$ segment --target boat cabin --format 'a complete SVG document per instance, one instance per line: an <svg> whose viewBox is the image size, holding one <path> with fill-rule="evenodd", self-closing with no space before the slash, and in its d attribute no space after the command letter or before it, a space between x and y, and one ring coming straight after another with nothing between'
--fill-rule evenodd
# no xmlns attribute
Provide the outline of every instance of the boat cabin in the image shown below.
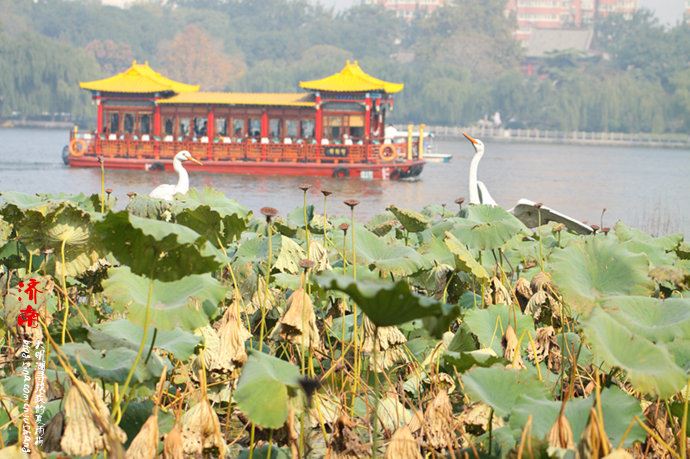
<svg viewBox="0 0 690 459"><path fill-rule="evenodd" d="M393 95L403 90L403 84L383 81L365 73L356 61L347 61L341 71L321 79L300 82L303 93L261 93L203 92L199 86L174 81L154 71L147 63L138 64L135 60L128 70L108 78L80 83L80 87L90 91L97 107L96 128L93 132L72 135L67 160L70 165L81 166L98 156L105 158L106 167L131 168L151 168L152 162L169 160L181 149L189 150L196 157L212 162L207 170L214 172L256 173L259 168L270 174L276 173L298 175L351 175L368 169L376 177L387 174L379 169L385 165L393 175L419 174L423 163L414 149L392 145L385 140L385 115L393 109ZM233 164L246 162L261 163L288 163L293 167L261 167L257 164ZM318 172L304 170L307 165L319 165Z"/></svg>

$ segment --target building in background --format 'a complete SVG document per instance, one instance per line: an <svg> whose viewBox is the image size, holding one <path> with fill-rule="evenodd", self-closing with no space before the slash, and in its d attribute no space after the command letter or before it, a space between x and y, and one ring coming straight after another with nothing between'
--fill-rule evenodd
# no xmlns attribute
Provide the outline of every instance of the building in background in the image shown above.
<svg viewBox="0 0 690 459"><path fill-rule="evenodd" d="M410 20L417 14L426 15L431 13L446 3L446 0L364 0L364 4L379 5L384 8L395 12L397 16Z"/></svg>
<svg viewBox="0 0 690 459"><path fill-rule="evenodd" d="M684 19L686 23L690 24L690 0L685 0L684 5L685 9L684 10Z"/></svg>
<svg viewBox="0 0 690 459"><path fill-rule="evenodd" d="M522 41L528 41L533 29L576 29L588 27L599 17L604 17L611 14L622 14L628 17L632 16L639 8L639 0L509 0L506 7L506 14L515 17L517 25L516 37Z"/></svg>

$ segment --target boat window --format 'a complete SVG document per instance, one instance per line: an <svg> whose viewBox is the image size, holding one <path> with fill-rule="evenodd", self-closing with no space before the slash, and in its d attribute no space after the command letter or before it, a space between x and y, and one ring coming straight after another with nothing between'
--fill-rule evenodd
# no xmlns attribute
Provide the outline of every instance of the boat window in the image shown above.
<svg viewBox="0 0 690 459"><path fill-rule="evenodd" d="M188 136L190 132L190 118L184 117L186 118L180 118L179 123L179 135L182 136Z"/></svg>
<svg viewBox="0 0 690 459"><path fill-rule="evenodd" d="M141 115L140 120L140 133L143 134L150 134L150 115Z"/></svg>
<svg viewBox="0 0 690 459"><path fill-rule="evenodd" d="M304 138L313 138L314 136L314 120L308 119L303 119L301 123L301 137Z"/></svg>
<svg viewBox="0 0 690 459"><path fill-rule="evenodd" d="M281 136L281 124L282 124L280 119L272 118L270 119L269 120L269 134L268 134L270 138L280 138Z"/></svg>
<svg viewBox="0 0 690 459"><path fill-rule="evenodd" d="M360 115L349 115L349 124L350 128L349 133L351 138L360 139L364 137L364 117Z"/></svg>
<svg viewBox="0 0 690 459"><path fill-rule="evenodd" d="M297 138L298 136L299 122L300 121L292 119L288 119L286 122L286 136L292 138Z"/></svg>
<svg viewBox="0 0 690 459"><path fill-rule="evenodd" d="M123 128L126 133L133 133L134 127L134 115L129 113L126 113L124 117L124 124Z"/></svg>
<svg viewBox="0 0 690 459"><path fill-rule="evenodd" d="M244 133L245 121L244 119L233 119L233 135L237 137L243 137Z"/></svg>
<svg viewBox="0 0 690 459"><path fill-rule="evenodd" d="M119 131L119 113L111 113L110 118L110 131L111 133L115 133Z"/></svg>
<svg viewBox="0 0 690 459"><path fill-rule="evenodd" d="M343 118L340 116L324 116L324 130L323 134L325 138L333 140L337 143L340 139L342 134Z"/></svg>
<svg viewBox="0 0 690 459"><path fill-rule="evenodd" d="M172 118L166 118L165 120L164 127L164 131L166 135L173 135L173 129L174 123Z"/></svg>
<svg viewBox="0 0 690 459"><path fill-rule="evenodd" d="M205 136L207 135L207 122L206 118L200 117L193 118L193 123L194 135L198 137Z"/></svg>
<svg viewBox="0 0 690 459"><path fill-rule="evenodd" d="M252 118L254 119L249 119L249 135L252 137L257 137L257 138L261 136L261 123L260 119L256 118Z"/></svg>
<svg viewBox="0 0 690 459"><path fill-rule="evenodd" d="M216 135L222 136L226 136L227 134L227 119L225 118L216 118L215 123L215 131Z"/></svg>

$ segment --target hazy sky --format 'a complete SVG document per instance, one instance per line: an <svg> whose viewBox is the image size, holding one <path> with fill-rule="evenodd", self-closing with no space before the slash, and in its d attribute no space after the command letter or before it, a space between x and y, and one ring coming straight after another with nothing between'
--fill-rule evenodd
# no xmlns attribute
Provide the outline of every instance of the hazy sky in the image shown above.
<svg viewBox="0 0 690 459"><path fill-rule="evenodd" d="M684 7L684 0L641 0L641 5L654 11L661 20L662 22L674 24L682 18ZM333 6L337 9L345 8L354 4L359 3L360 0L316 0L325 5L329 6Z"/></svg>

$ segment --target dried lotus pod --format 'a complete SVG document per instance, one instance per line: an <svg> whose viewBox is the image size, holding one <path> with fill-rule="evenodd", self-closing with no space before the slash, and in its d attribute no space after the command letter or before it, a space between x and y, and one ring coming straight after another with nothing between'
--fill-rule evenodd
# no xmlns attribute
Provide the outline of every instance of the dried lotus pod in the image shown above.
<svg viewBox="0 0 690 459"><path fill-rule="evenodd" d="M365 315L363 321L364 339L362 345L362 350L367 353L371 353L370 368L378 372L382 372L390 368L399 362L408 362L407 355L404 350L404 346L407 340L400 330L396 326L379 327L377 332L375 326ZM374 346L377 346L376 359L374 359Z"/></svg>
<svg viewBox="0 0 690 459"><path fill-rule="evenodd" d="M159 439L158 419L157 412L149 417L142 427L139 432L130 445L125 456L126 459L152 459L156 458Z"/></svg>
<svg viewBox="0 0 690 459"><path fill-rule="evenodd" d="M391 440L386 450L385 459L421 459L422 457L418 443L410 431L408 427L405 426L398 429L391 438Z"/></svg>
<svg viewBox="0 0 690 459"><path fill-rule="evenodd" d="M64 399L65 429L60 443L62 451L70 455L79 456L88 456L107 449L109 457L124 458L124 451L122 445L126 440L126 435L124 431L110 421L110 414L106 405L95 393L89 385L73 378L72 385Z"/></svg>
<svg viewBox="0 0 690 459"><path fill-rule="evenodd" d="M320 347L320 339L318 329L316 325L316 319L311 298L303 288L299 288L290 295L287 301L286 311L283 316L279 319L274 331L273 338L281 338L294 344L302 345L313 349Z"/></svg>
<svg viewBox="0 0 690 459"><path fill-rule="evenodd" d="M502 344L504 348L504 358L510 362L507 366L509 368L520 369L525 367L524 363L520 354L519 341L515 332L511 325L508 326L502 340Z"/></svg>
<svg viewBox="0 0 690 459"><path fill-rule="evenodd" d="M182 434L180 425L177 421L172 430L165 435L163 453L163 459L184 459L183 449Z"/></svg>
<svg viewBox="0 0 690 459"><path fill-rule="evenodd" d="M429 404L425 412L424 419L424 439L427 447L434 450L441 450L445 449L452 444L455 436L453 426L454 422L451 403L446 390L441 390Z"/></svg>
<svg viewBox="0 0 690 459"><path fill-rule="evenodd" d="M537 293L536 292L540 290L545 290L551 287L552 283L550 274L546 273L547 272L540 271L533 277L530 286L533 292Z"/></svg>
<svg viewBox="0 0 690 459"><path fill-rule="evenodd" d="M522 311L524 312L527 305L529 301L533 294L530 284L525 278L520 277L515 284L514 292L519 304Z"/></svg>
<svg viewBox="0 0 690 459"><path fill-rule="evenodd" d="M218 417L205 396L198 403L190 408L182 417L182 450L185 456L194 456L201 455L206 451L216 449L218 452L218 457L224 457L226 446L220 430L220 423Z"/></svg>
<svg viewBox="0 0 690 459"><path fill-rule="evenodd" d="M547 436L548 445L555 448L570 449L574 449L576 445L575 444L572 429L569 422L564 414L559 414L559 415Z"/></svg>

